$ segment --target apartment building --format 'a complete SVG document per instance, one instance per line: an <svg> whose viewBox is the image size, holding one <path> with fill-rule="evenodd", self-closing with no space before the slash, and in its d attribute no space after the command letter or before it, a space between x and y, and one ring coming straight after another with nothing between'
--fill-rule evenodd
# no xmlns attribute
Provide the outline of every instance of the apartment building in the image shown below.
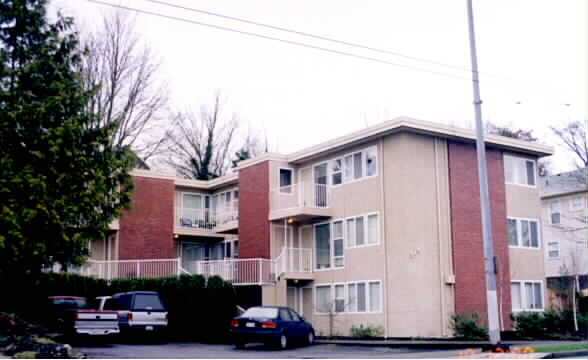
<svg viewBox="0 0 588 360"><path fill-rule="evenodd" d="M235 173L207 182L182 179L146 171L134 171L135 189L132 206L112 228L112 237L92 245L92 259L87 268L88 273L108 278L119 276L158 276L186 273L223 276L248 296L247 303L291 306L311 322L320 334L349 335L352 326L376 326L382 328L385 337L450 337L449 322L452 313L479 312L485 321L486 299L478 177L474 132L408 118L398 118L291 154L267 154L242 162ZM502 329L511 328L509 316L512 311L543 310L545 282L540 200L536 160L553 153L550 147L498 136L488 136L486 140L493 230L498 276L498 294Z"/></svg>
<svg viewBox="0 0 588 360"><path fill-rule="evenodd" d="M586 169L578 170L545 177L541 179L541 196L543 212L543 231L546 245L545 254L545 267L548 289L548 302L557 307L568 307L571 301L570 291L574 286L585 304L588 295L587 284L588 267L587 262L588 231L587 202L588 186L586 180Z"/></svg>

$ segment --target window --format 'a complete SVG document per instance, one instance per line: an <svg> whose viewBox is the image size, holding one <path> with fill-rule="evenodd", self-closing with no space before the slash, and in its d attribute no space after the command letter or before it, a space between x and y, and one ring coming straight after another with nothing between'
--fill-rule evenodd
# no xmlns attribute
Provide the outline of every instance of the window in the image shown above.
<svg viewBox="0 0 588 360"><path fill-rule="evenodd" d="M377 171L377 162L376 157L377 155L376 148L374 147L367 150L365 158L366 158L366 176L372 176L376 175Z"/></svg>
<svg viewBox="0 0 588 360"><path fill-rule="evenodd" d="M555 241L553 241L547 243L548 247L548 257L552 259L559 258L559 254L560 250L559 246L559 242Z"/></svg>
<svg viewBox="0 0 588 360"><path fill-rule="evenodd" d="M508 218L508 227L509 245L513 247L538 248L540 247L539 242L539 232L538 221L533 219L526 219Z"/></svg>
<svg viewBox="0 0 588 360"><path fill-rule="evenodd" d="M281 320L284 321L291 321L293 320L290 314L290 310L289 312L288 309L279 309L279 315Z"/></svg>
<svg viewBox="0 0 588 360"><path fill-rule="evenodd" d="M381 312L381 281L365 281L367 282L348 283L347 288L347 311L352 313L373 312Z"/></svg>
<svg viewBox="0 0 588 360"><path fill-rule="evenodd" d="M315 239L316 269L326 269L331 267L331 257L330 234L330 224L320 224L315 226Z"/></svg>
<svg viewBox="0 0 588 360"><path fill-rule="evenodd" d="M193 221L202 219L202 196L193 194L183 194L183 200L182 217Z"/></svg>
<svg viewBox="0 0 588 360"><path fill-rule="evenodd" d="M299 315L294 311L291 309L289 309L289 312L291 317L293 321L301 321L301 319Z"/></svg>
<svg viewBox="0 0 588 360"><path fill-rule="evenodd" d="M343 166L342 159L335 159L330 162L331 170L330 168L331 174L331 184L334 185L338 185L342 184L343 180L343 175L342 170Z"/></svg>
<svg viewBox="0 0 588 360"><path fill-rule="evenodd" d="M512 303L513 311L543 311L543 283L540 281L511 281Z"/></svg>
<svg viewBox="0 0 588 360"><path fill-rule="evenodd" d="M505 179L506 183L511 184L534 186L536 185L536 166L534 160L508 155L504 155Z"/></svg>
<svg viewBox="0 0 588 360"><path fill-rule="evenodd" d="M380 301L381 300L380 295L380 286L381 288L380 282L370 282L369 285L369 296L370 302L369 307L370 311L375 312L379 311L381 310Z"/></svg>
<svg viewBox="0 0 588 360"><path fill-rule="evenodd" d="M333 244L334 254L333 259L334 267L344 267L344 249L343 226L343 221L334 221L333 224Z"/></svg>
<svg viewBox="0 0 588 360"><path fill-rule="evenodd" d="M575 196L577 197L573 197L570 201L570 210L573 211L583 210L584 208L584 197L582 196Z"/></svg>
<svg viewBox="0 0 588 360"><path fill-rule="evenodd" d="M293 170L291 169L280 168L279 171L279 182L280 192L283 193L292 193L293 174Z"/></svg>
<svg viewBox="0 0 588 360"><path fill-rule="evenodd" d="M363 176L363 172L362 153L360 152L358 153L353 154L353 164L354 172L353 170L354 178L355 180L359 179Z"/></svg>
<svg viewBox="0 0 588 360"><path fill-rule="evenodd" d="M561 217L560 202L559 200L555 200L550 203L550 215L551 223L554 224L560 224L561 222Z"/></svg>
<svg viewBox="0 0 588 360"><path fill-rule="evenodd" d="M353 171L353 159L352 155L349 155L344 158L344 182L349 182L353 180L353 175L352 177Z"/></svg>
<svg viewBox="0 0 588 360"><path fill-rule="evenodd" d="M320 313L329 313L331 310L331 288L330 284L325 286L316 286L315 291L316 289L316 293L315 300L316 298L315 307L315 312Z"/></svg>
<svg viewBox="0 0 588 360"><path fill-rule="evenodd" d="M345 310L345 286L342 284L337 284L339 285L335 285L335 312L344 312Z"/></svg>
<svg viewBox="0 0 588 360"><path fill-rule="evenodd" d="M379 243L378 218L378 214L369 214L371 215L353 217L346 220L347 230L347 247L350 248L377 244Z"/></svg>

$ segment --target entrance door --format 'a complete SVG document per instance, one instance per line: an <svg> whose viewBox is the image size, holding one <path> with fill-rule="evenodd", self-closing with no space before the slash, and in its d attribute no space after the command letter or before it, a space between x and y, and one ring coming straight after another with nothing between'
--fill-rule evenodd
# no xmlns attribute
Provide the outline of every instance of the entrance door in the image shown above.
<svg viewBox="0 0 588 360"><path fill-rule="evenodd" d="M287 290L287 306L295 310L297 313L302 314L302 289L297 287L288 287Z"/></svg>
<svg viewBox="0 0 588 360"><path fill-rule="evenodd" d="M313 292L312 288L308 287L305 287L300 289L302 294L301 305L302 303L302 308L300 313L306 320L307 321L312 323L313 305Z"/></svg>

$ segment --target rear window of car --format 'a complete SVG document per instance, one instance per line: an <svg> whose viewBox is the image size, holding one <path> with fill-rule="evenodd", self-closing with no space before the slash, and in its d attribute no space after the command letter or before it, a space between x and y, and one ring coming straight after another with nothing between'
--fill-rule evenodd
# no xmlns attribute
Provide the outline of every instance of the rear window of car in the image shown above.
<svg viewBox="0 0 588 360"><path fill-rule="evenodd" d="M278 313L278 309L276 308L253 307L248 309L240 316L244 317L259 318L277 318Z"/></svg>
<svg viewBox="0 0 588 360"><path fill-rule="evenodd" d="M55 299L51 299L52 305L57 308L62 310L77 309L87 309L88 305L85 299L57 298L53 298Z"/></svg>
<svg viewBox="0 0 588 360"><path fill-rule="evenodd" d="M134 301L133 308L135 310L147 310L164 311L165 309L158 295L154 294L137 294Z"/></svg>

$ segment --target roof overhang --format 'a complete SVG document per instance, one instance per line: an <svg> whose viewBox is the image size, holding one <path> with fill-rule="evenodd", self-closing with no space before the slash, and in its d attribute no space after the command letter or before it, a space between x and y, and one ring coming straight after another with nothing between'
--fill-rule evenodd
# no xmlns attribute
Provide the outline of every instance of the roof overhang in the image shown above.
<svg viewBox="0 0 588 360"><path fill-rule="evenodd" d="M372 141L378 138L388 135L401 132L408 132L445 138L465 142L475 143L476 139L475 133L471 129L460 128L404 117L398 118L384 122L375 126L340 137L335 139L291 154L287 156L287 161L294 164L298 164L339 151L343 148ZM485 140L488 146L525 154L538 157L548 156L553 154L553 148L545 145L514 139L502 136L490 135L486 135Z"/></svg>

